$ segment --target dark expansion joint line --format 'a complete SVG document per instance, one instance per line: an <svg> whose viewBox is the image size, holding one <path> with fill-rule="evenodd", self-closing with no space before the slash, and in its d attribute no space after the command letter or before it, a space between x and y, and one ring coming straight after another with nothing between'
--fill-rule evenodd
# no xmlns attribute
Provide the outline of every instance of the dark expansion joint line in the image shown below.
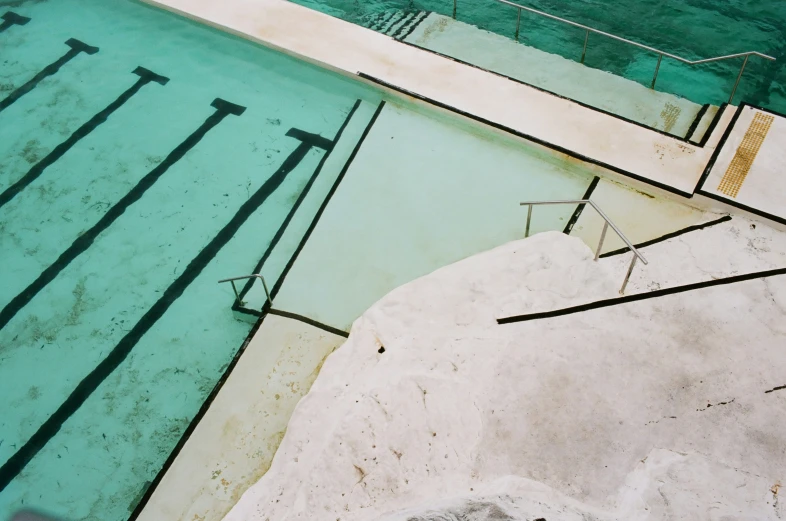
<svg viewBox="0 0 786 521"><path fill-rule="evenodd" d="M216 98L211 105L216 109L197 130L190 135L179 145L160 163L147 174L100 218L98 222L84 232L49 266L29 285L9 302L0 312L0 329L6 326L11 319L66 268L72 261L87 250L99 235L116 221L130 206L141 198L169 168L177 162L207 134L210 130L221 122L227 115L241 115L246 108ZM0 475L0 485L2 485L2 480Z"/></svg>
<svg viewBox="0 0 786 521"><path fill-rule="evenodd" d="M0 194L0 208L10 201L20 192L41 175L45 169L54 163L82 139L107 120L109 116L125 103L145 85L151 82L155 82L165 86L169 79L142 67L138 67L132 72L140 77L137 81L104 109L96 114L76 130L64 141L58 145L46 156L37 163L23 176Z"/></svg>
<svg viewBox="0 0 786 521"><path fill-rule="evenodd" d="M89 55L97 53L99 49L72 38L64 42L71 49L59 59L45 67L30 80L15 90L7 97L0 102L0 113L32 90L44 79L57 73L61 67L78 55L83 52Z"/></svg>
<svg viewBox="0 0 786 521"><path fill-rule="evenodd" d="M15 25L26 25L31 19L9 11L4 14L0 17L3 21L0 25L0 33Z"/></svg>

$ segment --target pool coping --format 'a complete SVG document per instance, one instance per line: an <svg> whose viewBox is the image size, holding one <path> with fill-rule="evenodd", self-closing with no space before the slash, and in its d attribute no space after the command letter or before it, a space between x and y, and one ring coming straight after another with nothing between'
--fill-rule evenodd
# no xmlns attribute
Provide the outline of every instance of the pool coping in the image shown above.
<svg viewBox="0 0 786 521"><path fill-rule="evenodd" d="M229 0L219 5L207 0L142 0L148 3L357 80L364 81L394 95L418 99L586 162L690 199L711 155L725 110L719 110L714 125L698 144L587 106L547 91L474 67L365 28L284 0ZM301 28L297 32L290 30L294 25Z"/></svg>

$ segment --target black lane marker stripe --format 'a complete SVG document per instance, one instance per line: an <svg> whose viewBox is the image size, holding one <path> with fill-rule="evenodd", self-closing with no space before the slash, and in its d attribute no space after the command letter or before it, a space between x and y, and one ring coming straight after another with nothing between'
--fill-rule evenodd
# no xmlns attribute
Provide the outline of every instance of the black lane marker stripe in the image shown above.
<svg viewBox="0 0 786 521"><path fill-rule="evenodd" d="M724 145L734 128L734 127L746 104L743 102L738 107L733 117L713 152L694 190L694 193L699 191L703 186L711 171Z"/></svg>
<svg viewBox="0 0 786 521"><path fill-rule="evenodd" d="M189 263L179 277L164 291L162 295L118 343L104 360L80 382L69 396L35 433L0 469L0 492L24 469L29 461L55 436L65 422L75 413L106 379L127 357L139 341L157 322L200 274L216 255L234 236L247 220L283 182L288 174L298 165L313 147L313 143L301 142L282 164L240 208L232 218L214 237Z"/></svg>
<svg viewBox="0 0 786 521"><path fill-rule="evenodd" d="M418 14L412 13L407 13L402 19L402 23L396 28L391 27L388 33L392 38L397 39L399 34L409 25Z"/></svg>
<svg viewBox="0 0 786 521"><path fill-rule="evenodd" d="M727 215L717 219L701 224L688 226L688 227L669 233L657 238L639 243L634 245L637 249L639 249L688 233L710 227L731 220L731 216ZM626 253L630 251L629 247L624 247L619 249L607 252L600 255L600 258L605 258Z"/></svg>
<svg viewBox="0 0 786 521"><path fill-rule="evenodd" d="M214 127L230 114L241 115L246 108L216 98L211 105L217 110L206 119L204 123L171 152L163 161L141 179L136 185L102 216L98 222L80 236L59 256L57 260L43 271L36 280L16 296L0 312L0 330L4 327L26 304L76 258L90 247L97 236L105 230L121 216L129 206L139 200L150 187L173 165L178 161L192 148Z"/></svg>
<svg viewBox="0 0 786 521"><path fill-rule="evenodd" d="M109 116L126 102L145 85L151 82L155 82L165 86L169 79L142 67L138 67L132 72L140 77L135 83L105 108L96 114L76 130L64 141L58 145L46 156L37 163L23 176L0 194L0 208L6 204L43 173L45 169L57 161L82 139L107 120Z"/></svg>
<svg viewBox="0 0 786 521"><path fill-rule="evenodd" d="M0 18L4 21L0 26L0 33L4 32L7 29L14 25L24 25L28 23L31 19L29 17L25 17L9 11L4 14Z"/></svg>
<svg viewBox="0 0 786 521"><path fill-rule="evenodd" d="M304 316L297 314L273 308L272 308L267 311L268 314L275 315L299 321L339 336L346 338L349 338L349 333L340 329L325 324Z"/></svg>
<svg viewBox="0 0 786 521"><path fill-rule="evenodd" d="M586 304L555 310L508 317L497 319L497 324L505 324L557 317L596 309L614 306L654 298L705 288L786 274L786 268L775 269L757 272L679 286L644 293L597 301Z"/></svg>
<svg viewBox="0 0 786 521"><path fill-rule="evenodd" d="M719 106L718 110L715 114L707 129L699 142L696 142L690 139L690 143L701 148L705 147L710 137L713 133L723 114L728 104L726 101Z"/></svg>
<svg viewBox="0 0 786 521"><path fill-rule="evenodd" d="M361 100L357 100L340 127L329 147L324 149L328 152L323 156L314 172L305 186L271 241L263 255L251 273L260 273L263 266L280 240L290 223L302 202L308 194L315 181L319 175L332 150L333 146L338 143L347 125L360 105ZM248 279L240 293L240 300L242 300L254 284L257 279ZM266 301L265 305L269 305Z"/></svg>
<svg viewBox="0 0 786 521"><path fill-rule="evenodd" d="M578 220L584 209L587 203L582 203L577 205L577 207L565 227L563 231L564 234L569 235ZM589 199L599 182L600 178L596 175L592 180L587 189L582 199L586 200Z"/></svg>
<svg viewBox="0 0 786 521"><path fill-rule="evenodd" d="M197 413L192 419L176 445L135 507L128 521L135 521L144 509L158 486L208 410L239 361L246 348L264 321L265 315L254 312L254 316L260 317L255 324L204 402ZM324 139L320 136L292 128L286 135L297 138L306 137L302 140L316 148L323 148ZM290 162L302 160L301 154L302 150L300 145L287 159L281 169ZM330 155L333 146L327 149L315 172L319 171L324 163L325 156ZM346 121L339 132L331 143L337 143ZM241 312L246 312L241 307ZM359 99L355 106L359 105Z"/></svg>
<svg viewBox="0 0 786 521"><path fill-rule="evenodd" d="M515 130L511 128L494 122L432 99L396 86L362 72L357 72L358 77L386 88L444 109L518 137L564 154L584 162L600 166L605 169L684 197L690 198L693 192L686 192L665 184L583 155L561 146L553 144L544 140ZM400 42L406 44L408 42Z"/></svg>
<svg viewBox="0 0 786 521"><path fill-rule="evenodd" d="M253 310L232 306L232 310L238 310L242 313L253 315L260 318L255 324L220 378L193 418L162 466L129 517L128 521L135 521L142 512L158 486L177 458L183 448L216 398L235 367L264 320L266 315ZM360 103L358 99L331 143L338 143L341 134ZM312 178L318 174L332 150L332 146L326 150L316 168ZM293 129L286 135L305 135L316 136L316 134L311 134ZM318 138L313 140L312 144L320 142ZM268 246L268 250L272 250L272 246ZM257 274L261 266L256 270Z"/></svg>
<svg viewBox="0 0 786 521"><path fill-rule="evenodd" d="M765 394L772 393L772 392L786 389L786 385L781 385L783 386L777 386L773 388L766 391L765 390Z"/></svg>
<svg viewBox="0 0 786 521"><path fill-rule="evenodd" d="M295 251L279 277L271 291L271 298L274 298L280 290L286 277L316 226L326 207L332 198L361 147L383 108L386 102L382 101L379 105L365 129L347 161L340 172L325 199L317 212Z"/></svg>
<svg viewBox="0 0 786 521"><path fill-rule="evenodd" d="M688 143L694 146L700 146L685 138L675 134L670 133L637 121L585 103L578 100L561 95L557 93L504 74L493 71L453 57L401 39L400 42L405 44L450 60L509 80L516 83L524 85L539 91L576 104L593 111L601 113L622 121L638 126L676 140L682 142ZM409 95L417 96L414 93Z"/></svg>
<svg viewBox="0 0 786 521"><path fill-rule="evenodd" d="M38 73L29 81L15 90L7 97L0 102L0 113L9 106L36 87L39 82L48 77L57 73L59 69L73 58L83 52L90 55L95 54L99 49L72 38L65 42L71 49L59 59L48 65Z"/></svg>
<svg viewBox="0 0 786 521"><path fill-rule="evenodd" d="M414 23L410 25L409 29L405 31L405 33L399 36L398 40L403 42L406 38L410 36L428 16L432 12L428 11L423 11L421 14L419 19L416 19Z"/></svg>
<svg viewBox="0 0 786 521"><path fill-rule="evenodd" d="M699 124L704 115L709 108L709 104L704 104L699 110L686 133L685 138L694 143L694 140L691 139Z"/></svg>

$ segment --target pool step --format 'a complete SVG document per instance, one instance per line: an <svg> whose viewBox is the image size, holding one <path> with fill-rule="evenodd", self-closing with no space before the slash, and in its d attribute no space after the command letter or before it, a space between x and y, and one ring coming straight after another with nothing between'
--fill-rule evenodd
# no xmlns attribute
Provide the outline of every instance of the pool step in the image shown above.
<svg viewBox="0 0 786 521"><path fill-rule="evenodd" d="M280 240L263 266L261 271L271 291L287 266L323 203L329 195L335 182L377 109L377 104L361 100L358 106L324 164L314 184L293 216ZM239 320L254 320L253 315L249 316L249 312L258 313L266 302L266 296L260 280L254 279L250 289L243 297L243 311L234 313Z"/></svg>
<svg viewBox="0 0 786 521"><path fill-rule="evenodd" d="M401 38L406 36L411 31L431 13L427 11L409 10L390 10L375 14L361 21L361 25L395 38Z"/></svg>
<svg viewBox="0 0 786 521"><path fill-rule="evenodd" d="M522 44L512 39L436 13L429 13L421 23L401 40L411 44L490 71L589 106L681 138L686 138L696 117L702 109L701 105L675 95L651 89L637 82ZM703 133L711 119L709 110L694 134Z"/></svg>

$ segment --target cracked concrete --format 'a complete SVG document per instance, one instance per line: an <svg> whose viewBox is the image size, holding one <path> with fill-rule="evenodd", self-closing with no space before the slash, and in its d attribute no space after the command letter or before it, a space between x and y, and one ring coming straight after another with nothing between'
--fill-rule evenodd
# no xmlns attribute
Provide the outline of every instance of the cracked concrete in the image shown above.
<svg viewBox="0 0 786 521"><path fill-rule="evenodd" d="M517 295L519 303L546 300L560 308L593 292L617 289L617 274L592 261L592 252L577 239L553 232L508 244L444 268L390 292L355 322L348 341L328 358L310 392L298 404L269 472L246 492L225 520L249 521L309 519L331 521L458 519L505 520L596 520L709 519L713 520L782 519L786 510L778 498L786 467L786 393L774 391L784 386L786 331L779 302L786 296L786 275L712 287L554 318L503 325L494 320L499 303ZM754 253L759 263L770 264L780 259L775 240L767 240L768 247ZM713 274L720 262L701 255L696 242L690 244L705 277ZM745 235L746 222L733 219L734 228L711 232ZM736 262L748 255L729 250L728 257ZM379 354L377 338L384 338L385 353ZM355 465L366 473L360 485Z"/></svg>

